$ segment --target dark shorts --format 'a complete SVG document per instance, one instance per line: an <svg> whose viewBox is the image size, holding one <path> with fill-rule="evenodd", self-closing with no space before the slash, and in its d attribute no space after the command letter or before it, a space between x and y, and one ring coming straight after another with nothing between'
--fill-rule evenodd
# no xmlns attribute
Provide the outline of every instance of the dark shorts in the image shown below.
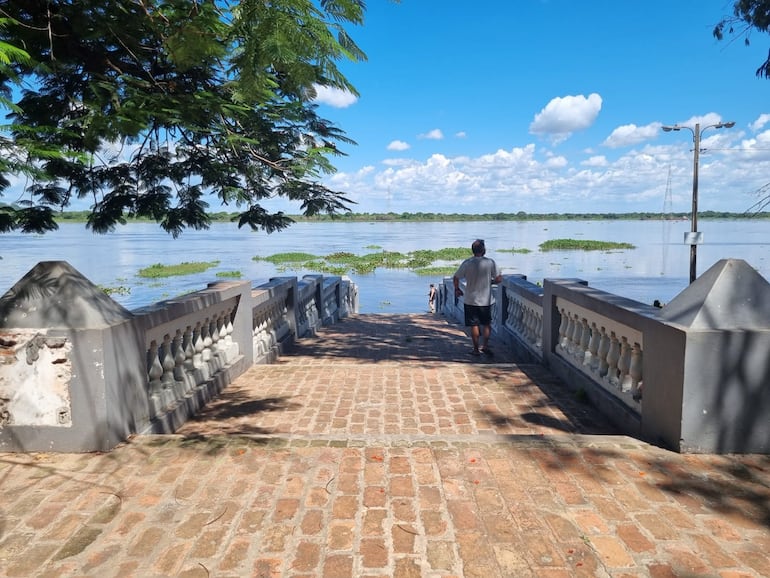
<svg viewBox="0 0 770 578"><path fill-rule="evenodd" d="M491 313L491 306L479 306L464 304L465 326L490 325L492 320Z"/></svg>

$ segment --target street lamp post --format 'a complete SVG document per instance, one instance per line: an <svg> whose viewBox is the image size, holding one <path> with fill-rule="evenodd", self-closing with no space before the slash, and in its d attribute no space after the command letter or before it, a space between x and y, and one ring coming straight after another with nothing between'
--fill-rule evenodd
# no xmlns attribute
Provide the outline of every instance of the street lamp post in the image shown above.
<svg viewBox="0 0 770 578"><path fill-rule="evenodd" d="M683 129L689 130L693 136L694 147L693 166L692 201L691 230L689 234L685 234L685 243L690 244L690 275L689 282L693 283L696 277L697 243L701 241L701 236L697 229L698 201L698 183L700 144L702 132L710 128L720 129L723 128L732 128L736 123L732 121L727 122L722 122L706 126L701 129L700 124L696 123L694 128L686 126L675 125L669 126L664 125L662 128L665 132L675 131L679 131Z"/></svg>

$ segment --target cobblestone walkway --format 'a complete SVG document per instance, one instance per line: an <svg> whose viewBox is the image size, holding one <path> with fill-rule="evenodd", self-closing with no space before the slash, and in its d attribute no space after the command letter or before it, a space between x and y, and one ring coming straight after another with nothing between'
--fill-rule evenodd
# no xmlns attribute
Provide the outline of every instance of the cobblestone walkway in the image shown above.
<svg viewBox="0 0 770 578"><path fill-rule="evenodd" d="M253 366L200 415L172 436L138 436L106 454L0 454L0 576L199 577L441 577L770 577L770 456L704 456L675 454L613 432L603 420L539 366L514 364L508 351L496 348L494 357L474 358L463 328L429 315L360 315L325 329L271 366Z"/></svg>

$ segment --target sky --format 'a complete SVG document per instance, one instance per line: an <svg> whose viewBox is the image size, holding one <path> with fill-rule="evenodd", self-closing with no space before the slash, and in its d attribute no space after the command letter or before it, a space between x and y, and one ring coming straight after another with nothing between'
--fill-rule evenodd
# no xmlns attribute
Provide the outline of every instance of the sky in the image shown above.
<svg viewBox="0 0 770 578"><path fill-rule="evenodd" d="M700 123L699 210L742 212L749 210L769 192L762 188L770 182L770 82L754 75L770 49L770 35L753 32L748 47L741 36L718 41L712 35L713 26L733 9L729 0L502 0L472 3L453 0L368 0L365 25L348 30L369 59L340 65L360 95L319 90L318 110L358 144L341 146L348 156L333 159L338 171L322 181L355 201L353 212L518 213L688 212L692 209L693 131L665 132L660 127L676 124L694 129ZM732 121L735 127L718 129L708 125Z"/></svg>

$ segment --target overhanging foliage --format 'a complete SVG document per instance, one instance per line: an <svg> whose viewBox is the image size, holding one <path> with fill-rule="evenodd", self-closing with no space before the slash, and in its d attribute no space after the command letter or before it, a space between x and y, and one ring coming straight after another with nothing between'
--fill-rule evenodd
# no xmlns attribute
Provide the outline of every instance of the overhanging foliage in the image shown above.
<svg viewBox="0 0 770 578"><path fill-rule="evenodd" d="M236 210L238 225L275 231L293 222L282 212L271 213L264 205L269 198L283 197L293 201L304 215L345 212L352 201L319 183L320 176L335 171L330 159L342 153L339 144L354 144L337 126L319 116L313 101L317 84L356 92L336 65L341 59L360 60L366 58L343 27L363 23L364 0L292 0L231 2L204 0L7 0L0 5L0 108L6 108L10 122L0 131L0 194L9 189L14 178L25 181L22 197L0 205L0 231L41 232L57 228L54 215L77 199L90 200L89 228L102 234L131 217L151 218L176 237L184 228L207 228L209 198Z"/></svg>

